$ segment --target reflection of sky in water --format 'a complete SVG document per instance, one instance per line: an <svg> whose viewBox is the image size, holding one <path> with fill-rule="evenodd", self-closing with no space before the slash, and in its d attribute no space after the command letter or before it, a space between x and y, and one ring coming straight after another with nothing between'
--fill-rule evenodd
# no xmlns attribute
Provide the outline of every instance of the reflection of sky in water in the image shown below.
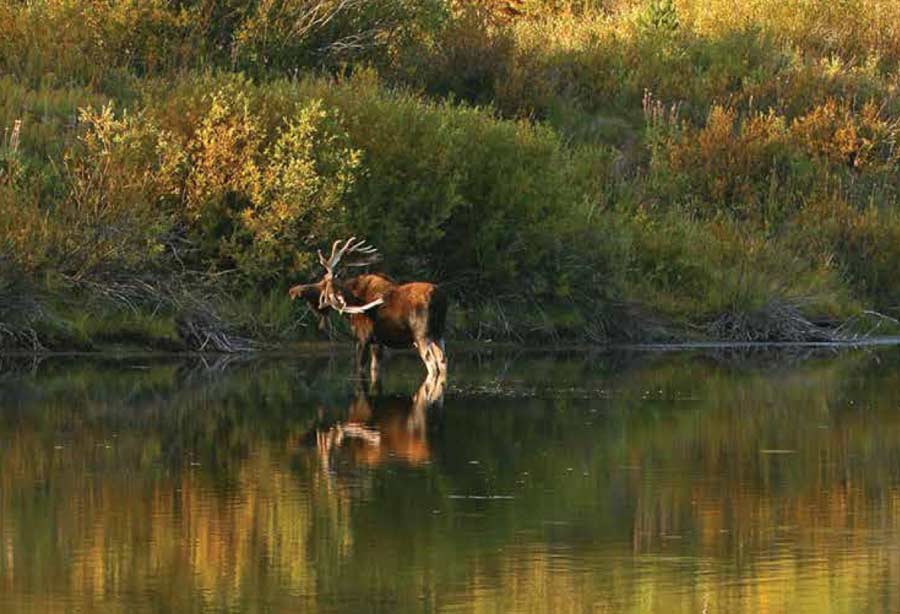
<svg viewBox="0 0 900 614"><path fill-rule="evenodd" d="M412 357L399 356L386 366L384 392L372 396L354 392L349 357L234 361L226 365L139 359L111 362L56 358L36 365L2 359L0 377L0 611L143 610L521 610L832 612L900 609L900 355L892 349L803 356L798 351L741 355L698 353L455 355L443 404L416 397L420 367Z"/></svg>

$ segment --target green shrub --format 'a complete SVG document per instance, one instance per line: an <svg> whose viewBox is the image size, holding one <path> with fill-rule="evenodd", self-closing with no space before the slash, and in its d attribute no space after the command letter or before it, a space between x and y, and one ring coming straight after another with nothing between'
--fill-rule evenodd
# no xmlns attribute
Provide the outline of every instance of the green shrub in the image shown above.
<svg viewBox="0 0 900 614"><path fill-rule="evenodd" d="M900 311L900 277L897 273L896 261L900 256L900 212L896 207L868 206L860 210L853 207L839 197L833 196L812 200L790 225L789 239L796 247L826 266L839 272L867 305L896 316Z"/></svg>
<svg viewBox="0 0 900 614"><path fill-rule="evenodd" d="M326 241L346 226L346 194L353 188L360 154L352 148L337 113L326 111L318 100L297 101L297 108L273 134L267 134L260 122L249 110L250 101L241 91L232 96L219 91L211 96L207 113L187 142L184 211L198 241L208 246L205 253L237 266L241 273L256 281L278 279L308 267L312 262L311 255L297 247Z"/></svg>
<svg viewBox="0 0 900 614"><path fill-rule="evenodd" d="M697 324L708 322L722 315L760 310L773 303L799 306L806 315L817 319L845 317L853 307L837 272L821 261L813 262L794 251L786 241L774 241L743 231L740 226L723 218L709 221L698 220L683 210L675 210L662 215L651 215L639 210L630 223L634 238L634 268L627 281L629 297L635 302L649 306L672 320Z"/></svg>

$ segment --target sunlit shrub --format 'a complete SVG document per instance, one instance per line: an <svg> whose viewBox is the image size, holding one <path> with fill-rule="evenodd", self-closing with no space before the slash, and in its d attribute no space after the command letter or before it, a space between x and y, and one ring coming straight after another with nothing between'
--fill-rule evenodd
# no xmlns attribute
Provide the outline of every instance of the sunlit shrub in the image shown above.
<svg viewBox="0 0 900 614"><path fill-rule="evenodd" d="M47 196L40 173L29 171L13 183L0 180L0 257L30 276L51 273L63 274L74 282L92 275L125 270L141 270L151 267L162 250L161 238L167 230L168 220L156 207L159 190L155 167L155 129L145 125L140 116L115 116L109 106L96 112L86 111L80 116L84 129L79 139L66 153L61 161L59 194L53 203L42 202Z"/></svg>
<svg viewBox="0 0 900 614"><path fill-rule="evenodd" d="M700 33L707 34L754 25L763 28L807 53L824 56L837 55L860 58L872 54L880 56L888 67L900 59L900 33L895 26L900 18L900 6L891 0L849 0L838 2L827 0L791 0L785 1L767 0L737 3L726 0L677 0L676 5L683 20Z"/></svg>
<svg viewBox="0 0 900 614"><path fill-rule="evenodd" d="M184 132L165 131L159 142L159 154L168 196L164 199L172 205L175 214L184 220L190 238L200 246L203 255L222 268L236 267L252 284L280 278L312 264L308 246L324 242L347 225L346 196L354 184L360 156L351 146L337 113L325 109L318 100L294 98L291 112L270 129L271 119L251 111L258 101L258 93L251 88L245 92L228 86L194 102L204 110L195 129ZM176 131L186 126L172 126Z"/></svg>
<svg viewBox="0 0 900 614"><path fill-rule="evenodd" d="M896 150L895 144L900 133L900 122L887 120L873 103L867 103L855 112L848 104L829 99L793 122L791 128L792 135L809 154L823 160L832 166L849 168L861 172L893 171L900 158L900 151Z"/></svg>
<svg viewBox="0 0 900 614"><path fill-rule="evenodd" d="M129 270L148 267L163 250L161 239L171 222L157 207L161 186L157 175L155 126L147 124L141 114L124 114L117 117L109 105L99 110L84 110L79 118L85 129L78 145L67 152L63 160L67 193L50 214L55 234L52 249L58 267L76 279L108 268Z"/></svg>
<svg viewBox="0 0 900 614"><path fill-rule="evenodd" d="M0 67L23 80L33 83L50 82L60 84L76 83L98 85L113 90L119 86L112 82L126 77L122 70L132 70L142 74L174 69L188 64L195 55L203 55L203 38L191 36L191 15L165 0L118 0L114 2L95 0L42 0L27 3L7 2L0 3Z"/></svg>
<svg viewBox="0 0 900 614"><path fill-rule="evenodd" d="M602 262L601 274L611 268L610 259L583 239L578 242L583 253L567 254L569 235L579 230L600 187L594 174L604 163L595 152L570 152L552 130L524 122L506 122L485 111L457 105L432 103L411 92L387 90L371 71L337 82L325 79L267 82L264 87L228 77L208 79L151 94L162 98L148 115L159 128L156 133L159 200L165 210L182 221L188 235L200 247L204 262L223 270L236 267L250 284L274 282L312 271L310 255L334 236L349 233L363 235L380 247L393 273L449 280L475 297L498 291L511 292L520 301L530 297L562 297L580 261Z"/></svg>
<svg viewBox="0 0 900 614"><path fill-rule="evenodd" d="M33 192L22 188L16 189L0 181L0 270L0 278L20 277L33 274L44 269L47 263L47 251L51 237L50 224L45 211L41 209Z"/></svg>
<svg viewBox="0 0 900 614"><path fill-rule="evenodd" d="M784 119L771 112L740 117L734 109L713 105L705 125L698 130L683 124L663 135L663 144L656 147L651 163L654 193L674 202L692 203L696 212L705 216L714 215L718 212L729 212L747 220L765 223L781 219L785 209L797 205L798 196L811 184L813 169L791 145ZM659 130L650 123L653 138L660 141Z"/></svg>

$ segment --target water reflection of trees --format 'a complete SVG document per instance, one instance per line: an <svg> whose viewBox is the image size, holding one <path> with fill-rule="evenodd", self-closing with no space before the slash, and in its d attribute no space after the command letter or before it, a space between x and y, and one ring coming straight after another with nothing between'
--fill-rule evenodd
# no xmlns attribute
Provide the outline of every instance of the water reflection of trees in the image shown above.
<svg viewBox="0 0 900 614"><path fill-rule="evenodd" d="M900 531L900 382L886 359L880 366L864 357L801 364L780 371L654 357L627 369L555 359L492 371L488 360L467 373L465 364L455 365L458 379L474 383L448 396L438 429L424 428L413 395L357 396L328 364L247 364L217 374L164 362L137 369L80 364L52 368L13 392L0 389L0 541L0 603L24 604L35 611L64 610L69 605L118 608L132 595L150 595L155 609L184 609L197 598L213 609L265 603L276 609L378 604L390 609L422 609L424 603L521 612L537 602L560 611L607 610L780 610L803 603L822 612L899 608L900 565L887 538ZM379 445L351 436L329 452L329 471L322 472L321 450L303 444L308 434L351 423L379 432ZM459 499L461 495L513 495L514 500Z"/></svg>

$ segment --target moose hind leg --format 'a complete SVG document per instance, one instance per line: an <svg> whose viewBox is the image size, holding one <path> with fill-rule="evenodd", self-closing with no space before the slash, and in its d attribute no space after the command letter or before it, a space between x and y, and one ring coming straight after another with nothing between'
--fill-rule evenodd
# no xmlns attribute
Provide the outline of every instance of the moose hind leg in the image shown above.
<svg viewBox="0 0 900 614"><path fill-rule="evenodd" d="M430 341L428 345L429 349L430 357L435 369L435 375L446 376L447 368L447 363L446 354L444 348L443 340L437 341Z"/></svg>
<svg viewBox="0 0 900 614"><path fill-rule="evenodd" d="M436 375L437 369L431 350L432 342L427 339L423 339L416 342L415 345L421 359L424 363L428 374L428 378L432 378Z"/></svg>
<svg viewBox="0 0 900 614"><path fill-rule="evenodd" d="M445 342L442 338L433 343L433 345L436 355L438 367L442 375L447 376L448 361L445 346Z"/></svg>

